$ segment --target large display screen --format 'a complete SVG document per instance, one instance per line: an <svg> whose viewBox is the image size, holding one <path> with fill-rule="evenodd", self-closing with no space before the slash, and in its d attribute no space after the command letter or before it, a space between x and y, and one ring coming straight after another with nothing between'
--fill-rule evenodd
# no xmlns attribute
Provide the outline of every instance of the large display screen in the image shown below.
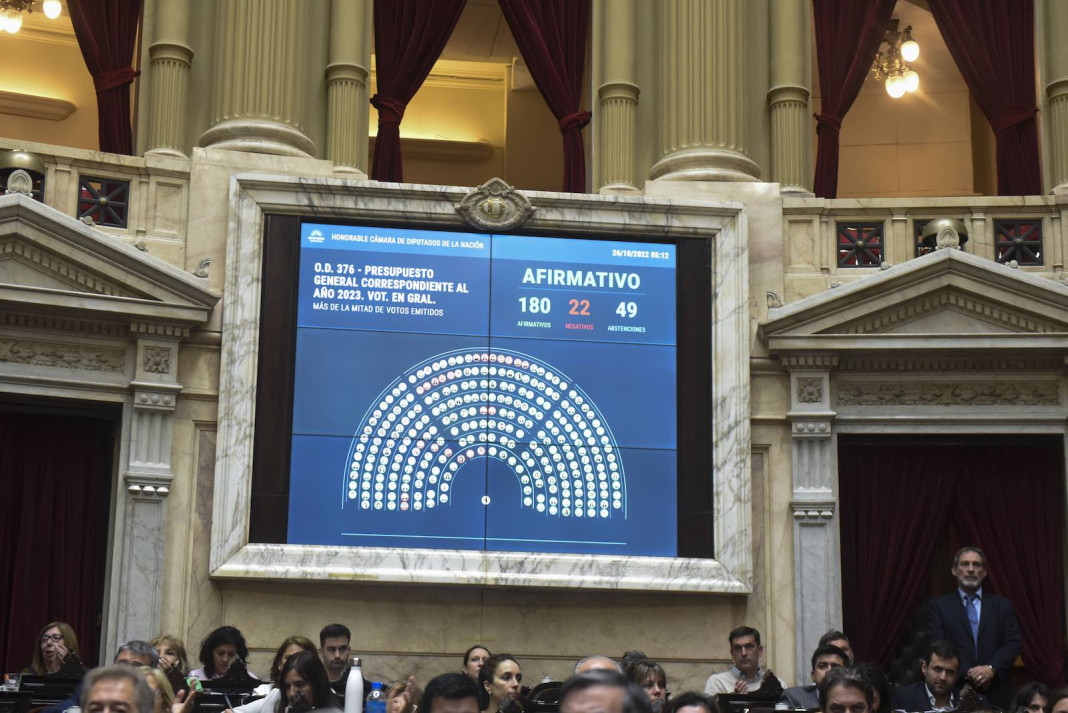
<svg viewBox="0 0 1068 713"><path fill-rule="evenodd" d="M676 247L672 244L344 226L304 223L301 230L287 539L288 543L672 556L677 552Z"/></svg>

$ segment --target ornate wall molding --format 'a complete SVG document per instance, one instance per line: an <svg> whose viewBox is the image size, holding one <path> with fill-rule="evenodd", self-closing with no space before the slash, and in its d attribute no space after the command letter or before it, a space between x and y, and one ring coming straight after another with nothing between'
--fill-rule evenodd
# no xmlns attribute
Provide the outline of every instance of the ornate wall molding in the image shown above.
<svg viewBox="0 0 1068 713"><path fill-rule="evenodd" d="M1017 355L1011 357L991 356L933 355L873 356L844 356L838 366L838 372L862 372L866 373L881 372L935 372L950 373L955 372L972 373L981 372L1010 373L1058 373L1064 370L1065 363L1063 358L1055 356L1050 357Z"/></svg>
<svg viewBox="0 0 1068 713"><path fill-rule="evenodd" d="M171 350L167 348L150 346L144 348L142 360L142 368L147 372L159 374L165 374L170 371L171 359Z"/></svg>
<svg viewBox="0 0 1068 713"><path fill-rule="evenodd" d="M1055 381L1030 382L1018 381L1006 382L943 381L929 382L837 383L836 388L836 404L844 406L1056 406L1061 405L1061 384Z"/></svg>
<svg viewBox="0 0 1068 713"><path fill-rule="evenodd" d="M954 309L1019 332L1045 333L1063 331L1063 327L1007 309L992 303L947 290L899 306L894 309L850 323L842 325L835 333L850 334L864 334L884 332L900 325L917 319L931 313L947 309Z"/></svg>
<svg viewBox="0 0 1068 713"><path fill-rule="evenodd" d="M534 213L535 209L527 197L499 178L493 178L466 195L456 206L457 212L473 227L479 230L489 230L505 232L517 228L527 221Z"/></svg>
<svg viewBox="0 0 1068 713"><path fill-rule="evenodd" d="M823 399L823 378L819 377L797 377L797 400L801 403L820 403Z"/></svg>
<svg viewBox="0 0 1068 713"><path fill-rule="evenodd" d="M790 505L794 520L812 524L829 524L834 517L837 507L837 502L833 497L822 500L792 500Z"/></svg>
<svg viewBox="0 0 1068 713"><path fill-rule="evenodd" d="M123 373L126 368L126 349L100 347L84 344L24 339L0 338L0 363L24 364L29 366Z"/></svg>
<svg viewBox="0 0 1068 713"><path fill-rule="evenodd" d="M81 291L104 295L132 297L144 297L120 286L93 273L80 266L58 257L16 237L11 237L0 241L0 261L7 259L15 260L39 270Z"/></svg>
<svg viewBox="0 0 1068 713"><path fill-rule="evenodd" d="M836 368L838 364L839 358L837 354L813 353L807 354L794 354L784 355L781 360L784 367L790 370L811 369L816 369L823 370Z"/></svg>

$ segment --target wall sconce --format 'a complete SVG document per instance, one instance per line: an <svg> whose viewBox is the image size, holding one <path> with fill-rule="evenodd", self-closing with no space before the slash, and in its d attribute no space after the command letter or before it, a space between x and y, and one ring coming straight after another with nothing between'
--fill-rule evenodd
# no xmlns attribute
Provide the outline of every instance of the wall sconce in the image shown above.
<svg viewBox="0 0 1068 713"><path fill-rule="evenodd" d="M908 25L902 33L898 29L899 20L892 19L882 41L888 46L885 52L877 52L872 65L873 76L878 81L885 81L885 87L888 94L895 99L917 90L919 86L919 75L909 64L918 58L920 50L918 43L912 38L912 27Z"/></svg>

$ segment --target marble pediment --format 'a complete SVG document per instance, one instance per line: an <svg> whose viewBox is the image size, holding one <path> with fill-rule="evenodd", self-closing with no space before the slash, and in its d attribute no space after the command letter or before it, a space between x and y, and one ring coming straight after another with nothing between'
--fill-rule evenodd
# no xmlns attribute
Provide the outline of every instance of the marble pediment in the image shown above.
<svg viewBox="0 0 1068 713"><path fill-rule="evenodd" d="M849 284L770 311L768 319L759 326L759 333L772 353L867 351L991 350L1033 348L1058 350L1068 348L1068 287L1051 280L957 250L945 249L923 256Z"/></svg>
<svg viewBox="0 0 1068 713"><path fill-rule="evenodd" d="M49 315L114 323L153 323L179 334L207 320L219 297L207 289L206 282L130 245L119 239L21 194L0 195L0 309L9 314Z"/></svg>

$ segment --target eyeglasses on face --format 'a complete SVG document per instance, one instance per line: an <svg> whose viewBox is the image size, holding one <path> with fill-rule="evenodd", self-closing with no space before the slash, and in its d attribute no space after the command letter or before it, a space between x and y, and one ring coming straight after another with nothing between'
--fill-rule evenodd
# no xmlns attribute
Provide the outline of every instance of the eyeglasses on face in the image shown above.
<svg viewBox="0 0 1068 713"><path fill-rule="evenodd" d="M49 641L58 643L64 641L64 636L61 634L55 634L51 635L45 634L40 637L40 642L44 643Z"/></svg>

